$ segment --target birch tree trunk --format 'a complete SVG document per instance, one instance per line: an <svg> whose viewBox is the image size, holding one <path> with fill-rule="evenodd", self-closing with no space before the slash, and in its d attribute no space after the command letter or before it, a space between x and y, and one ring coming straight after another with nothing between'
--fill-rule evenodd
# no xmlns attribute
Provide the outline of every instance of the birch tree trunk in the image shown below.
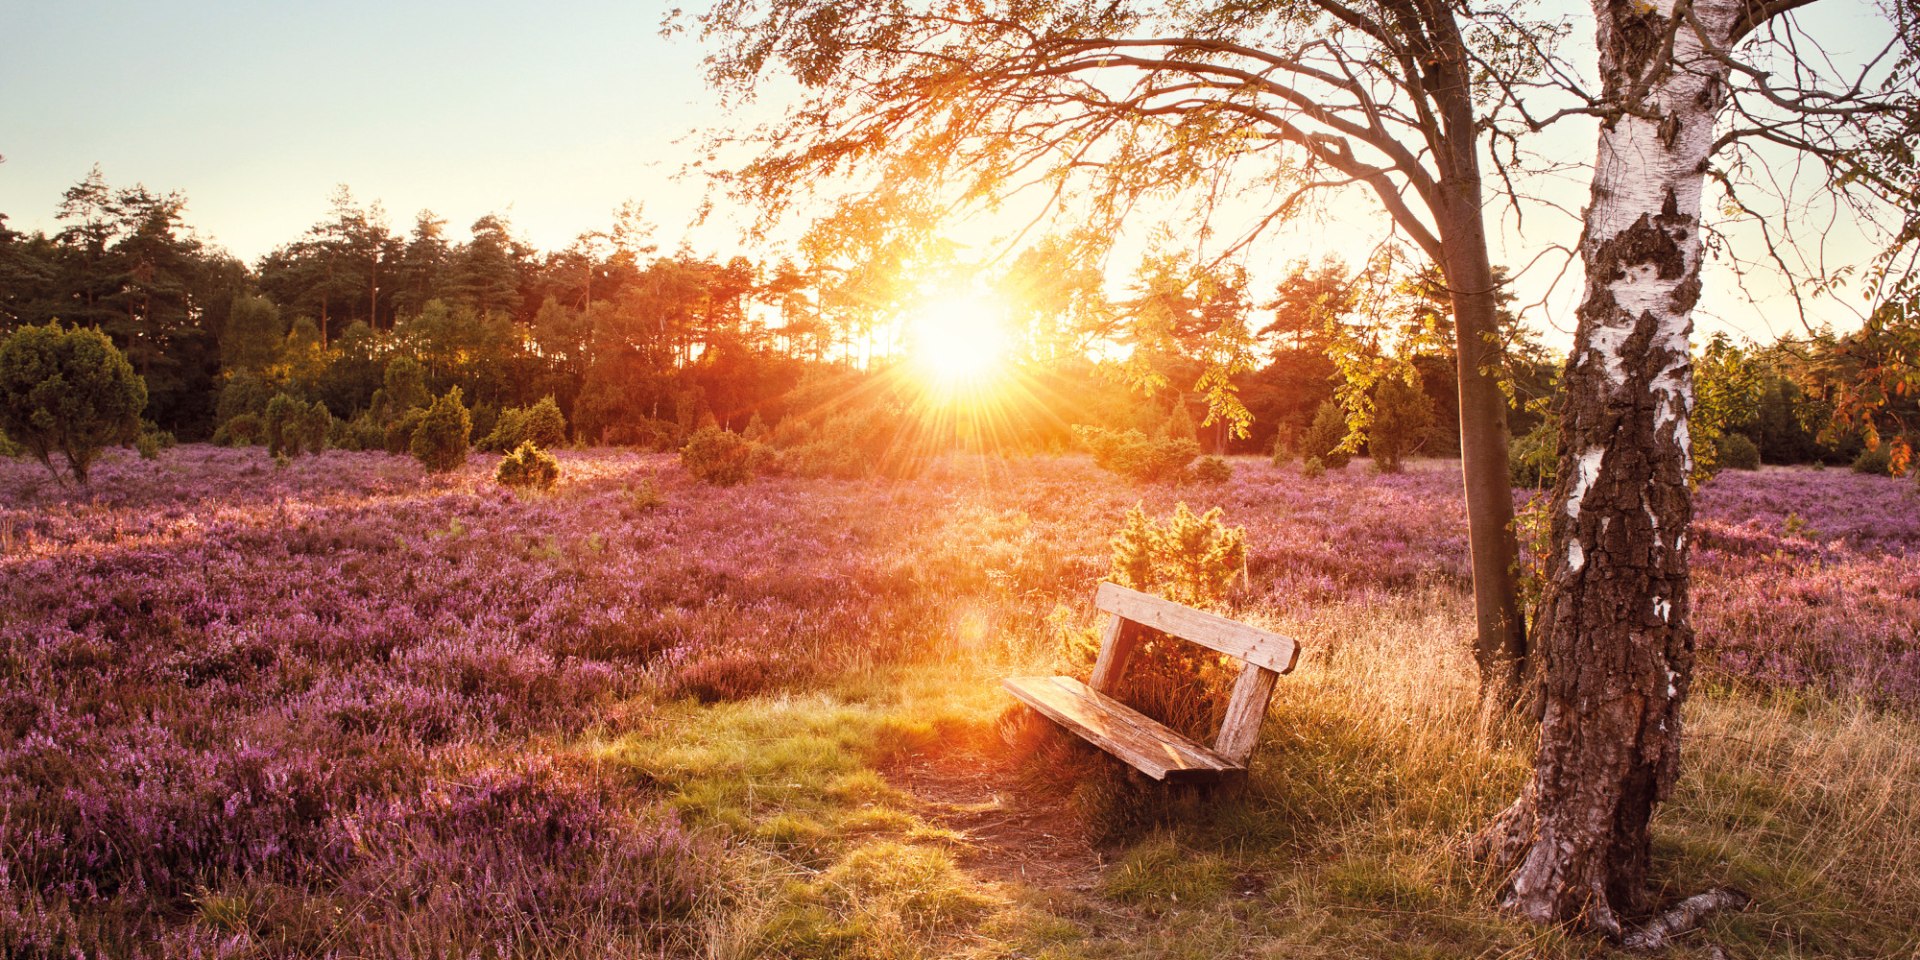
<svg viewBox="0 0 1920 960"><path fill-rule="evenodd" d="M1571 922L1618 939L1626 917L1648 911L1649 817L1675 783L1695 647L1689 620L1688 528L1691 517L1689 415L1694 401L1689 341L1701 267L1700 207L1715 121L1727 98L1727 68L1702 43L1724 51L1744 8L1739 0L1594 0L1601 71L1607 97L1623 109L1603 124L1582 242L1586 287L1568 367L1547 591L1535 629L1535 655L1541 658L1542 710L1535 774L1514 803L1479 837L1481 854L1509 872L1502 905L1539 923Z"/></svg>

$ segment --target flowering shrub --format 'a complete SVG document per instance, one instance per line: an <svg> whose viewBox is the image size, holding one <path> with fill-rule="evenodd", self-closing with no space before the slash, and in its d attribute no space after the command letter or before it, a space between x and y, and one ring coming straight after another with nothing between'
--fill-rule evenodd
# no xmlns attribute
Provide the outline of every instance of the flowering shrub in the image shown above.
<svg viewBox="0 0 1920 960"><path fill-rule="evenodd" d="M544 490L550 489L558 479L559 467L556 459L529 440L521 443L514 451L503 458L496 469L496 481L510 487Z"/></svg>

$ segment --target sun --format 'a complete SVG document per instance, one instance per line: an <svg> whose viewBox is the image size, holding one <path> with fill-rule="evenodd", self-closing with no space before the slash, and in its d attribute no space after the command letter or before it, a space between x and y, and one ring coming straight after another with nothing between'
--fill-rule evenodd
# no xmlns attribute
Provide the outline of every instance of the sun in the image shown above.
<svg viewBox="0 0 1920 960"><path fill-rule="evenodd" d="M908 344L913 363L927 379L937 385L951 389L979 387L1001 373L1008 358L1009 340L1001 313L993 303L977 298L942 300L928 305L909 317L907 328Z"/></svg>

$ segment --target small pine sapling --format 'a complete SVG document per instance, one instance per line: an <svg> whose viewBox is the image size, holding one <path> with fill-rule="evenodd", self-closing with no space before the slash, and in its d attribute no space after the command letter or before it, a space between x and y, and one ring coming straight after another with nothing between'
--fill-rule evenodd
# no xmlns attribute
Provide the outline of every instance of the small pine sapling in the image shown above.
<svg viewBox="0 0 1920 960"><path fill-rule="evenodd" d="M530 440L526 440L500 461L495 474L497 482L512 488L544 491L550 489L558 479L560 465L553 456L540 448Z"/></svg>

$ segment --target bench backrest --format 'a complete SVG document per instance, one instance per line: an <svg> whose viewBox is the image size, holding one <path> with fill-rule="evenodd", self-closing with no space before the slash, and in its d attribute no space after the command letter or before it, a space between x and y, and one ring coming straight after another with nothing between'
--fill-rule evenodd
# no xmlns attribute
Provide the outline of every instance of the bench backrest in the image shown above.
<svg viewBox="0 0 1920 960"><path fill-rule="evenodd" d="M1096 593L1095 607L1114 615L1103 637L1101 648L1088 686L1109 693L1143 637L1143 628L1188 641L1241 660L1246 664L1236 681L1213 750L1234 763L1244 764L1254 745L1278 676L1293 671L1300 649L1293 639L1108 582L1101 582Z"/></svg>
<svg viewBox="0 0 1920 960"><path fill-rule="evenodd" d="M1290 638L1108 582L1099 585L1095 600L1096 607L1119 618L1195 643L1252 664L1283 674L1290 672L1296 664L1299 651L1298 644Z"/></svg>

